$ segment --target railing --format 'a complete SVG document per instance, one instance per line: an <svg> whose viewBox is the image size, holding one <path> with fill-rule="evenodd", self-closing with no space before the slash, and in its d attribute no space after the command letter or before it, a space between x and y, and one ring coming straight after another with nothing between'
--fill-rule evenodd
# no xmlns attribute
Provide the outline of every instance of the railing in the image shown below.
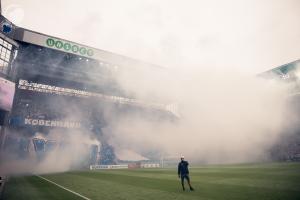
<svg viewBox="0 0 300 200"><path fill-rule="evenodd" d="M53 86L49 85L30 82L29 81L20 79L18 85L18 89L27 90L35 92L45 93L66 96L71 96L88 98L91 97L97 98L102 100L121 104L130 105L147 108L170 112L171 113L177 117L179 117L178 111L176 104L164 105L165 104L155 103L150 103L135 99L127 98L126 97L114 96L106 95L101 93L97 93L80 90L60 87Z"/></svg>

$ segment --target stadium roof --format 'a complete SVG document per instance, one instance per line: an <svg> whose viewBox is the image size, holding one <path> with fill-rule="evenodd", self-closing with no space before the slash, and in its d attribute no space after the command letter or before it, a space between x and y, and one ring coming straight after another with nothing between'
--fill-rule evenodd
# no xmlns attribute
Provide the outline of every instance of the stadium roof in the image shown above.
<svg viewBox="0 0 300 200"><path fill-rule="evenodd" d="M101 61L113 64L113 65L118 66L134 67L143 66L143 68L147 68L147 67L151 68L164 69L163 67L156 65L144 62L121 55L110 52L74 42L60 38L48 35L23 28L19 27L15 25L6 18L0 14L1 32L8 37L14 40L28 43L44 47L53 49L64 52L86 57L87 58L95 59Z"/></svg>
<svg viewBox="0 0 300 200"><path fill-rule="evenodd" d="M259 76L266 77L279 77L282 79L288 79L292 77L295 77L295 73L300 69L300 59L297 60L289 63L288 63L272 69L264 72L260 74L259 75Z"/></svg>

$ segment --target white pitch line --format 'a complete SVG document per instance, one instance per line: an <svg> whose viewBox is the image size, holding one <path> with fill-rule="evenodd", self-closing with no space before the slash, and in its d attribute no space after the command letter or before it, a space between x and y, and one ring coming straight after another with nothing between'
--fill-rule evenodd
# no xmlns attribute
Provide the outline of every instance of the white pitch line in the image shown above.
<svg viewBox="0 0 300 200"><path fill-rule="evenodd" d="M88 200L92 200L78 193L71 190L60 185L56 183L41 176L37 175L36 176L42 179L55 185L63 189L76 195L82 198Z"/></svg>

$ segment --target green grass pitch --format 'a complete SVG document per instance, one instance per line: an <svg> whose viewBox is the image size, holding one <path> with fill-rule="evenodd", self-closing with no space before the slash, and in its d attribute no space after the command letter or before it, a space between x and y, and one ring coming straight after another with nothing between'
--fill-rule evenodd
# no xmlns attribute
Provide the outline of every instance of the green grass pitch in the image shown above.
<svg viewBox="0 0 300 200"><path fill-rule="evenodd" d="M46 178L58 184L93 200L99 199L104 200L120 199L124 200L149 199L161 200L174 199L220 200L251 199L256 200L265 199L263 200L271 199L293 200L300 199L300 163L275 163L271 164L256 164L234 165L204 166L190 169L190 177L195 191L182 191L179 179L175 168L158 169L115 170L82 171L43 175ZM36 199L40 200L71 199L83 199L63 189L36 176L21 176L10 178L5 187L3 195L3 200L25 200Z"/></svg>

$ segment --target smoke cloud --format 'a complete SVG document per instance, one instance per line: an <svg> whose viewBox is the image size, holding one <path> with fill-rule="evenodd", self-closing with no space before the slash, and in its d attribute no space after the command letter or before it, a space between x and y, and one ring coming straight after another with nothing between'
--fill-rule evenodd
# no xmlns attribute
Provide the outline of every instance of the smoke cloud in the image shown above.
<svg viewBox="0 0 300 200"><path fill-rule="evenodd" d="M82 169L82 167L88 168L91 154L91 145L96 145L100 147L101 145L98 138L92 133L87 130L77 130L57 129L53 128L48 134L36 132L31 138L29 150L30 154L25 156L20 155L13 152L2 152L0 166L1 175L14 174L34 173L37 174L46 173L63 172L71 170ZM55 145L50 150L44 151L35 151L32 139L42 139L46 141L54 141ZM17 138L24 137L23 132L13 132L11 131L6 133Z"/></svg>
<svg viewBox="0 0 300 200"><path fill-rule="evenodd" d="M175 120L161 119L160 117L146 118L143 112L129 112L121 115L109 107L105 111L104 118L111 124L102 132L117 151L128 150L136 152L144 156L154 153L157 157L162 156L185 155L187 159L202 163L221 163L244 162L268 160L268 152L271 146L276 143L287 127L286 117L290 111L285 103L290 86L276 81L267 81L257 77L256 74L265 70L298 58L300 50L298 43L300 42L299 1L294 0L284 1L241 1L233 0L224 2L214 1L150 1L146 0L118 1L102 1L90 0L85 2L68 0L62 1L55 0L47 1L27 0L26 2L18 0L3 0L3 6L13 19L13 8L18 8L18 25L45 33L160 65L167 68L144 69L140 66L132 66L128 69L122 69L115 77L122 89L135 98L150 102L178 105L179 118ZM59 161L58 170L70 169L70 162L56 156L62 152L53 152L37 170L45 172L51 164ZM69 149L64 153L86 154L84 148L77 145L85 136L81 133L71 133L65 135L78 147ZM80 109L77 114L81 116Z"/></svg>
<svg viewBox="0 0 300 200"><path fill-rule="evenodd" d="M242 74L236 71L230 71L197 70L179 74L173 74L172 81L169 77L167 84L162 80L151 85L156 97L160 96L162 101L165 99L172 99L177 101L179 106L180 116L179 120L175 122L163 122L159 119L150 121L141 114L129 115L123 118L114 125L115 128L113 141L117 147L123 147L132 148L139 152L143 152L156 149L161 152L161 156L185 155L186 157L195 161L210 163L239 162L268 160L268 151L277 141L288 125L286 120L288 109L286 99L290 86L274 81L269 82L258 77ZM144 98L144 89L139 85L140 90L142 94L140 98ZM137 93L137 87L132 88ZM125 80L122 85L127 85Z"/></svg>

